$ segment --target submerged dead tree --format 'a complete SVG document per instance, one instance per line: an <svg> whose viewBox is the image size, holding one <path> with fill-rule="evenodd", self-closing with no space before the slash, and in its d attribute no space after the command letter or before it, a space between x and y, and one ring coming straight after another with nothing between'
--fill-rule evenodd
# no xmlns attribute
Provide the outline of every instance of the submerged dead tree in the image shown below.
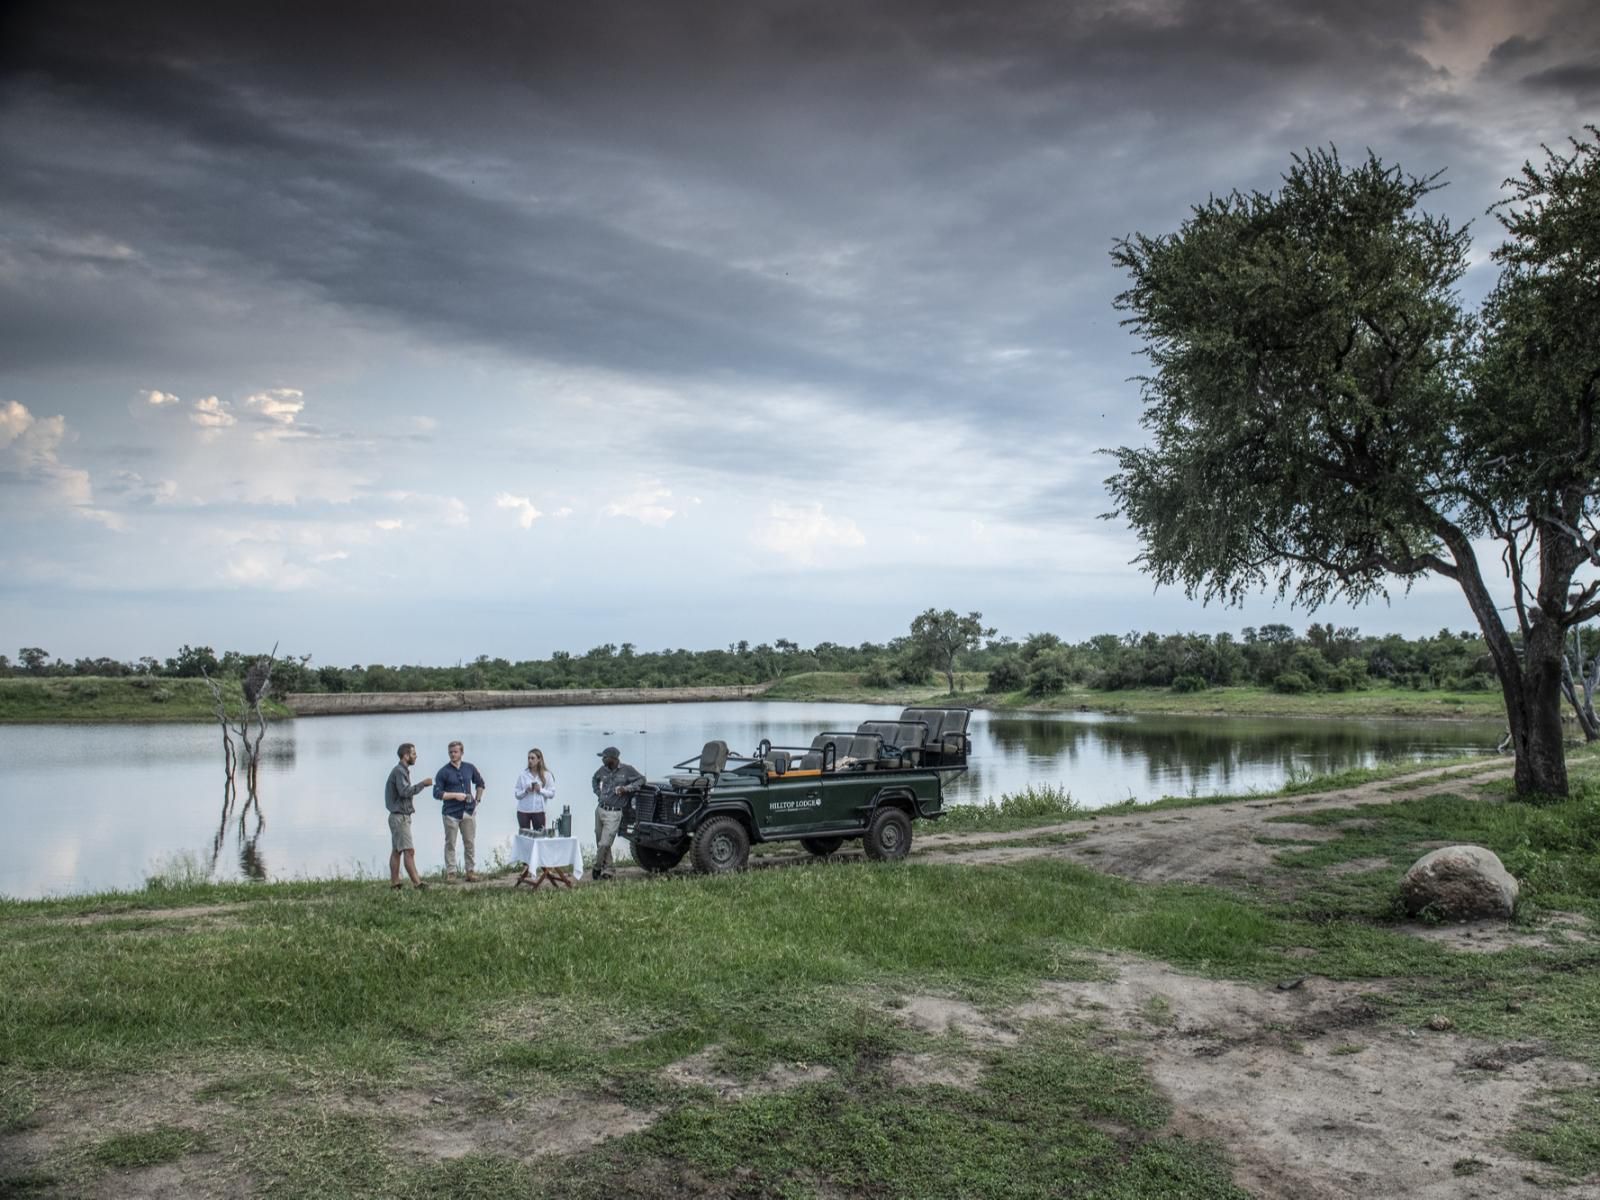
<svg viewBox="0 0 1600 1200"><path fill-rule="evenodd" d="M224 792L221 814L213 845L212 868L216 866L237 801L237 776L240 765L244 768L246 799L237 814L241 846L248 844L252 856L264 824L257 791L257 770L268 724L263 705L270 693L271 675L277 648L276 643L271 652L256 659L247 670L241 684L242 702L235 711L231 706L222 682L212 678L202 666L201 674L212 694L213 709L222 731L224 758ZM246 824L253 811L255 819L254 833L246 834ZM235 736L240 748L235 748Z"/></svg>
<svg viewBox="0 0 1600 1200"><path fill-rule="evenodd" d="M267 733L267 719L262 706L270 692L272 667L275 663L277 644L271 652L256 659L247 670L241 684L243 702L236 714L232 712L222 682L212 678L202 666L201 674L212 694L213 709L223 733L225 774L229 789L235 787L236 770L241 761L245 769L247 793L254 798L260 749ZM236 756L233 739L237 735L242 751Z"/></svg>

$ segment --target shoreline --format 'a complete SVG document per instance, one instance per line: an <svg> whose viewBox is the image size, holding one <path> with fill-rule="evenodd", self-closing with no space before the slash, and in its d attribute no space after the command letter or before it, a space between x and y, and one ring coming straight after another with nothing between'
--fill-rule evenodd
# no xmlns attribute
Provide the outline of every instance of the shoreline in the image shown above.
<svg viewBox="0 0 1600 1200"><path fill-rule="evenodd" d="M507 691L467 690L407 692L313 693L288 693L278 699L297 718L310 717L450 711L476 711L528 707L595 706L614 704L719 702L758 699L774 685L770 682L762 684L650 689L642 688L575 689Z"/></svg>
<svg viewBox="0 0 1600 1200"><path fill-rule="evenodd" d="M1261 688L1232 687L1185 695L1158 688L1097 693L1080 687L1049 697L983 691L981 673L963 673L954 696L937 686L861 687L854 676L821 672L784 677L758 684L532 690L463 690L320 693L288 693L267 701L269 720L349 715L484 711L513 708L756 701L881 706L958 706L1014 716L1090 713L1109 717L1164 716L1201 719L1303 719L1505 723L1499 695L1372 688L1357 692L1281 695ZM0 725L47 724L214 722L211 699L198 679L131 679L68 678L37 680L0 680Z"/></svg>

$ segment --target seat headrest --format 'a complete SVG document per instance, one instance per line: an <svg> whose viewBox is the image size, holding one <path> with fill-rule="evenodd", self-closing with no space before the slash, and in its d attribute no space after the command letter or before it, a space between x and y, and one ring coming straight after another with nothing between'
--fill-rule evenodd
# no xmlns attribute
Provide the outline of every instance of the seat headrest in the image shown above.
<svg viewBox="0 0 1600 1200"><path fill-rule="evenodd" d="M700 760L700 770L702 774L711 775L718 775L724 770L729 754L729 747L725 741L716 740L705 743Z"/></svg>

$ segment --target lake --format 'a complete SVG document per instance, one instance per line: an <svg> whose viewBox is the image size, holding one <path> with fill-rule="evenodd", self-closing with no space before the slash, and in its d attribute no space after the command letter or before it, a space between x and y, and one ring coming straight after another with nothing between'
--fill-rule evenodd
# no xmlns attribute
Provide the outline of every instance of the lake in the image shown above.
<svg viewBox="0 0 1600 1200"><path fill-rule="evenodd" d="M387 875L388 846L381 791L401 740L418 744L415 780L437 773L450 740L459 738L489 784L479 815L479 858L508 849L516 826L511 788L531 746L541 748L556 776L556 811L570 803L578 836L592 843L593 799L588 783L604 745L619 745L625 760L655 779L717 737L746 754L764 737L779 745L808 745L814 733L897 715L899 709L840 704L728 702L325 717L279 722L268 733L258 787L260 810L219 830L223 799L220 734L214 725L0 725L0 824L8 851L0 860L0 894L21 898L138 887L153 873L209 871L217 879ZM975 712L971 769L946 789L952 802L977 803L1035 783L1064 785L1083 805L1275 789L1292 773L1321 772L1393 761L1492 751L1504 725L1476 723L1241 719ZM423 792L414 824L420 869L436 872L444 860L437 803Z"/></svg>

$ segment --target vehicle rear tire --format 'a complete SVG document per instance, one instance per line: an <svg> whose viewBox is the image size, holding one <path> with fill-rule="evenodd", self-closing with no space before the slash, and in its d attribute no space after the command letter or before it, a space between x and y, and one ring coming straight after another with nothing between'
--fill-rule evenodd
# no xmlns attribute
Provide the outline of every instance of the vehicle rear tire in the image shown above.
<svg viewBox="0 0 1600 1200"><path fill-rule="evenodd" d="M693 836L691 855L694 868L701 873L724 873L742 870L747 864L749 852L749 837L743 825L733 817L715 817L700 826Z"/></svg>
<svg viewBox="0 0 1600 1200"><path fill-rule="evenodd" d="M887 807L877 810L863 839L864 851L869 858L880 861L895 861L903 858L909 853L912 837L912 826L909 818L901 809Z"/></svg>
<svg viewBox="0 0 1600 1200"><path fill-rule="evenodd" d="M685 850L670 851L634 844L631 849L635 862L648 873L663 873L675 868L685 855Z"/></svg>
<svg viewBox="0 0 1600 1200"><path fill-rule="evenodd" d="M834 853L843 845L844 839L840 837L814 837L801 839L801 843L805 850L817 857L826 857Z"/></svg>

